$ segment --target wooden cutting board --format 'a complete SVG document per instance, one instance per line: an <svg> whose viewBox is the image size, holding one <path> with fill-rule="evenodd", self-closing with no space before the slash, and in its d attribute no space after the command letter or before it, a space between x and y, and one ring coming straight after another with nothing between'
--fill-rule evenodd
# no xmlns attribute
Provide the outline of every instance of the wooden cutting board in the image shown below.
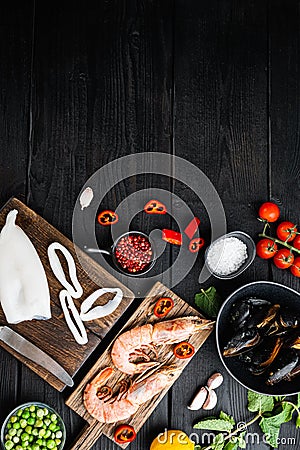
<svg viewBox="0 0 300 450"><path fill-rule="evenodd" d="M79 249L77 249L88 264L95 281L91 280L83 269L78 261L73 243L40 216L16 198L11 198L0 211L0 230L3 226L8 212L13 209L17 209L18 213L16 222L28 236L38 252L45 270L50 290L52 318L48 320L35 320L22 322L16 325L8 325L13 329L50 355L55 360L73 377L83 364L134 299L134 294L91 258ZM78 309L83 300L100 287L120 287L123 292L123 298L118 308L111 315L95 321L85 322L88 335L88 343L80 346L74 339L65 321L58 296L61 289L63 288L52 272L47 255L47 248L53 242L59 242L67 248L75 259L78 279L83 288L84 293L82 298L74 301ZM46 370L23 357L0 341L0 345L6 349L39 375L60 392L64 389L65 385ZM111 294L105 294L95 304L104 304L111 298ZM0 325L7 324L2 308L0 306ZM66 262L62 258L61 263L68 274Z"/></svg>
<svg viewBox="0 0 300 450"><path fill-rule="evenodd" d="M93 418L86 410L83 401L83 393L87 384L104 368L113 365L110 355L110 351L114 341L113 341L100 357L68 399L67 398L66 404L84 419L88 422L69 450L89 450L102 433L112 440L116 426L121 423L107 424L102 423ZM185 316L196 316L203 317L200 313L190 306L183 300L165 286L158 282L153 287L147 296L121 330L119 334L129 329L149 323L153 324L159 320L153 313L153 308L157 300L161 297L171 297L174 302L174 306L165 320ZM159 348L158 360L166 364L175 364L179 369L176 375L160 394L158 394L149 401L142 405L134 415L125 422L132 425L137 432L139 431L158 404L182 372L191 359L179 359L174 356L172 351L173 345L166 345ZM197 333L188 340L195 348L195 354L208 337L214 327L212 325L210 329L204 330ZM128 377L117 369L116 372L108 383L111 386L117 385L121 380ZM119 447L126 448L128 444Z"/></svg>

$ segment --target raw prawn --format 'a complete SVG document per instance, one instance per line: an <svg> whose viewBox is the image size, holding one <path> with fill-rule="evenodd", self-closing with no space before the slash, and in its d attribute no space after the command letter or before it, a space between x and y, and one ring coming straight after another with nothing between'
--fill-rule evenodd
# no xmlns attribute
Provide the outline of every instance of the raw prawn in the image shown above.
<svg viewBox="0 0 300 450"><path fill-rule="evenodd" d="M134 328L123 333L115 340L111 352L111 357L114 364L118 369L124 373L132 375L142 372L159 364L157 361L150 361L150 357L144 351L150 349L155 350L155 346L180 342L187 339L197 332L211 327L214 322L195 316L189 316L156 323L154 325L148 324ZM131 361L135 359L141 359L144 361L134 362Z"/></svg>
<svg viewBox="0 0 300 450"><path fill-rule="evenodd" d="M85 388L83 399L84 405L89 414L100 422L112 423L127 419L136 412L141 405L151 399L162 391L171 381L173 377L180 373L177 368L170 366L165 366L148 377L140 381L133 382L129 389L122 392L120 391L114 395L111 388L105 384L115 372L113 368L109 367L104 368Z"/></svg>

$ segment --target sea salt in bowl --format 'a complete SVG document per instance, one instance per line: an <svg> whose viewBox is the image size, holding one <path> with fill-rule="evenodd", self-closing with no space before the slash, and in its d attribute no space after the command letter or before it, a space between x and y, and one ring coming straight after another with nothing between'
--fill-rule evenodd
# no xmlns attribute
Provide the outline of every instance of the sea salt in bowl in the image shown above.
<svg viewBox="0 0 300 450"><path fill-rule="evenodd" d="M256 247L252 238L247 234L241 231L234 231L220 237L210 244L205 253L205 263L207 268L211 274L220 279L231 279L236 277L239 275L250 266L254 259L256 254Z"/></svg>

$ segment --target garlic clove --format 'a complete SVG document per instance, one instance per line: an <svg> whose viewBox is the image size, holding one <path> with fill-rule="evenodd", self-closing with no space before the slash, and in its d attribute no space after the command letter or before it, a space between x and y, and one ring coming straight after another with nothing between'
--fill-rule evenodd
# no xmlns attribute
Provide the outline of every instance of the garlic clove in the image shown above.
<svg viewBox="0 0 300 450"><path fill-rule="evenodd" d="M207 387L210 389L215 389L219 387L223 382L223 375L220 373L215 373L208 379L207 383Z"/></svg>
<svg viewBox="0 0 300 450"><path fill-rule="evenodd" d="M209 392L207 388L203 386L200 389L195 396L191 403L188 407L188 409L193 410L197 410L201 408L204 404L208 396Z"/></svg>
<svg viewBox="0 0 300 450"><path fill-rule="evenodd" d="M81 210L89 206L94 196L94 194L92 188L88 187L81 193L79 201L81 206Z"/></svg>
<svg viewBox="0 0 300 450"><path fill-rule="evenodd" d="M210 410L214 408L216 406L217 402L217 396L214 390L210 389L209 392L208 396L203 406L203 409L206 410Z"/></svg>

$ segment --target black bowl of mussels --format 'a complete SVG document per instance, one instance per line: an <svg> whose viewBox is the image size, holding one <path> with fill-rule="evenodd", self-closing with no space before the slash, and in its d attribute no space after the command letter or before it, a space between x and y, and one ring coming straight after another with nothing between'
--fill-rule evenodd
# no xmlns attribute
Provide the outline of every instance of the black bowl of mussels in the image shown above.
<svg viewBox="0 0 300 450"><path fill-rule="evenodd" d="M258 281L247 284L238 289L229 296L223 304L218 315L216 325L216 338L219 355L225 367L231 376L246 388L259 393L273 396L286 395L293 395L300 392L300 294L294 290L278 283L263 281Z"/></svg>

